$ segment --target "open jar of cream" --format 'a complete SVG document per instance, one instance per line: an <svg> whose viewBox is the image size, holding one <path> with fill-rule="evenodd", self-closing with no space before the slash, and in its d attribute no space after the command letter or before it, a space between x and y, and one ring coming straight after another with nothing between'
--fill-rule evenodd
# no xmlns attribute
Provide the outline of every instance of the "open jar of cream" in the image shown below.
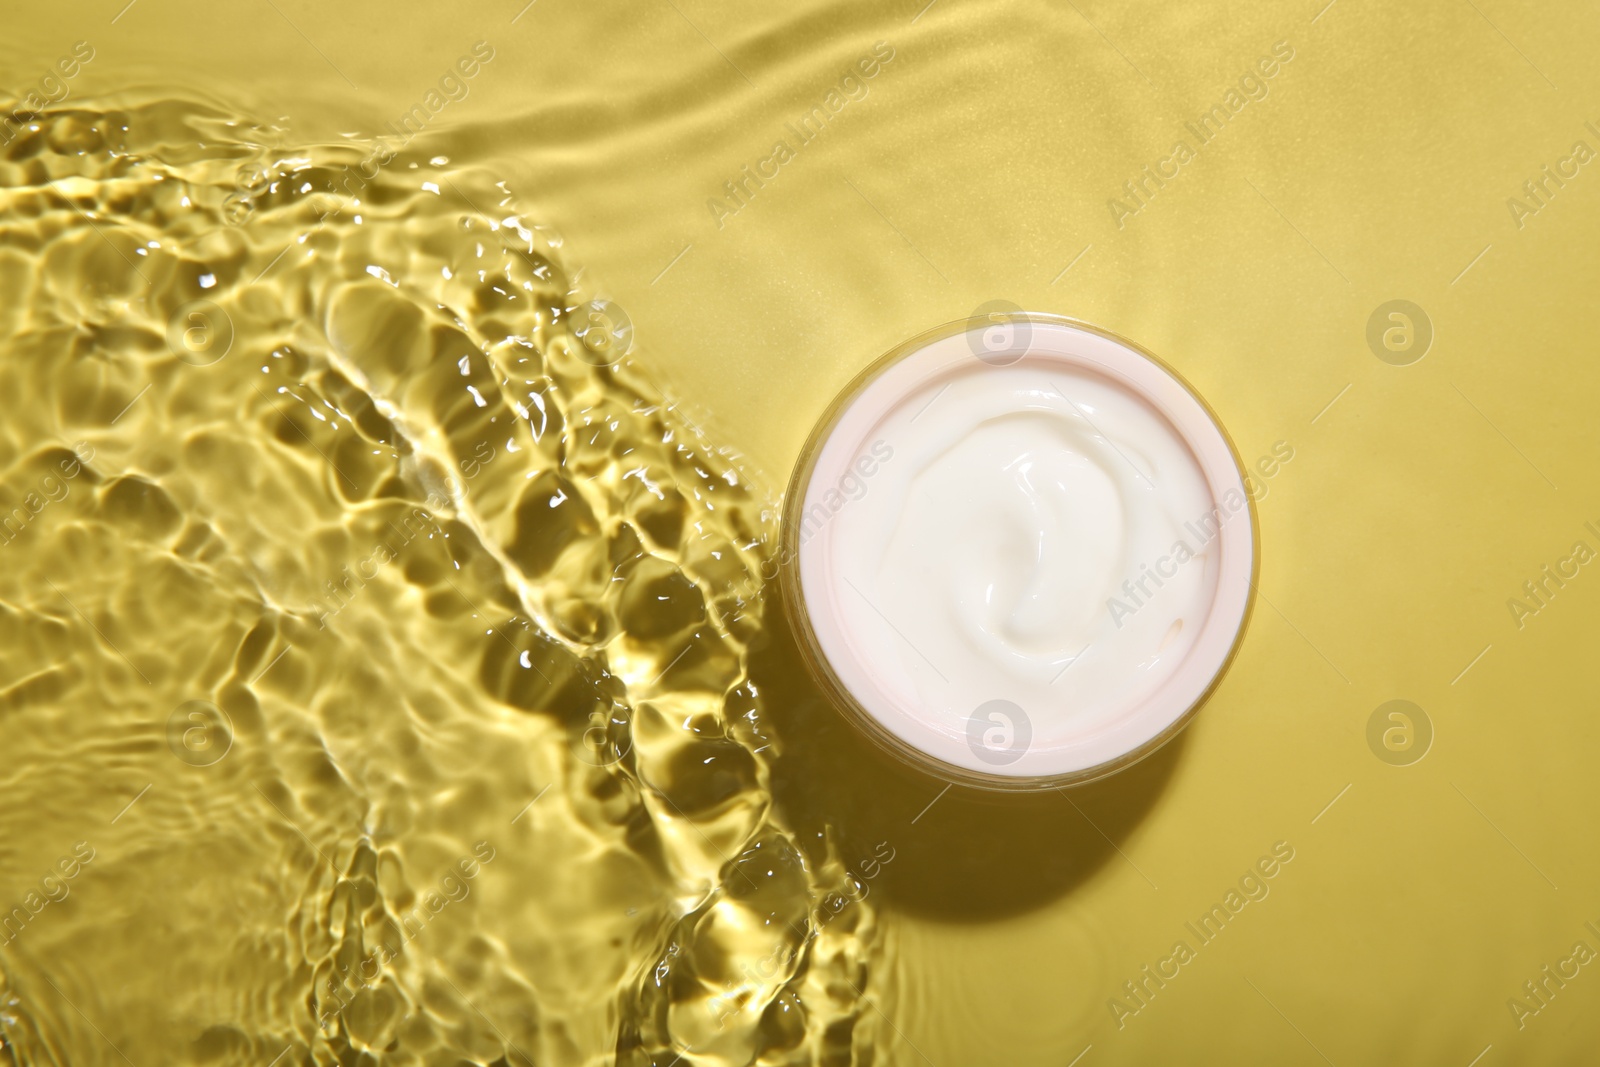
<svg viewBox="0 0 1600 1067"><path fill-rule="evenodd" d="M1021 790L1092 780L1132 764L1176 734L1212 689L1234 653L1251 603L1257 540L1251 500L1233 448L1209 409L1168 367L1123 339L1062 317L1001 309L931 331L885 355L844 390L815 429L786 496L780 571L784 601L809 668L830 697L869 737L906 761L948 780L994 789Z"/></svg>

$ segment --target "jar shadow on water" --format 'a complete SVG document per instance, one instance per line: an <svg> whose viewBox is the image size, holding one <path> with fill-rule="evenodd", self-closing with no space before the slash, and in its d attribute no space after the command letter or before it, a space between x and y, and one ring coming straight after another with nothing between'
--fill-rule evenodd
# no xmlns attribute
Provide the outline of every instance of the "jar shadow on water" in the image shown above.
<svg viewBox="0 0 1600 1067"><path fill-rule="evenodd" d="M1072 892L1116 854L1115 841L1122 840L1147 816L1167 787L1187 741L1183 732L1144 760L1113 775L1087 784L1032 793L995 793L955 785L896 761L845 720L810 677L781 602L775 596L765 603L761 642L751 649L750 677L757 690L774 695L769 712L785 747L772 768L771 789L780 819L817 863L825 856L829 834L842 857L862 857L852 868L862 891L899 910L943 921L977 923L998 920L1044 907Z"/></svg>

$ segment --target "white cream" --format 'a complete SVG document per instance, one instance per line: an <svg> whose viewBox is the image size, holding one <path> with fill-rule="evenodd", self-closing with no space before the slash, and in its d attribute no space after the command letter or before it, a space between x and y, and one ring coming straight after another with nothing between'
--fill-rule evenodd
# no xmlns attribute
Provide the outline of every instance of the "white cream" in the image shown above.
<svg viewBox="0 0 1600 1067"><path fill-rule="evenodd" d="M910 746L947 763L992 775L1031 777L1073 774L1109 761L1152 740L1194 704L1225 661L1244 611L1253 546L1243 487L1226 441L1191 395L1151 360L1098 334L1052 323L1035 325L1027 356L1003 367L975 358L963 334L934 343L894 364L847 404L816 455L798 527L801 586L811 627L829 668L866 713ZM1223 581L1231 585L1220 621L1215 610ZM1203 437L1199 449L1178 426ZM1219 646L1216 621L1229 631Z"/></svg>

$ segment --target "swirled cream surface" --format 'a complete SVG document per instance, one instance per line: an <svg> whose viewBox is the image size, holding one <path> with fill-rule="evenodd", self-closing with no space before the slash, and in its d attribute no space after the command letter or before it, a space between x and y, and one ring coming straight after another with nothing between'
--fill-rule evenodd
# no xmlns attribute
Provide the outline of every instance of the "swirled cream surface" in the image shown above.
<svg viewBox="0 0 1600 1067"><path fill-rule="evenodd" d="M914 354L875 380L845 408L811 472L799 525L801 578L810 622L829 667L866 712L912 746L959 768L1010 776L1051 776L1093 767L1149 740L1194 704L1225 659L1206 638L1223 572L1224 538L1250 540L1249 512L1227 444L1193 397L1145 356L1117 346L1148 380L1176 387L1151 397L1142 384L1078 351L1052 352L1048 330L1035 350L1002 367L983 361L959 343ZM1164 405L1187 399L1176 421L1215 435L1212 475ZM1203 642L1214 665L1192 661ZM1095 348L1112 342L1091 334Z"/></svg>

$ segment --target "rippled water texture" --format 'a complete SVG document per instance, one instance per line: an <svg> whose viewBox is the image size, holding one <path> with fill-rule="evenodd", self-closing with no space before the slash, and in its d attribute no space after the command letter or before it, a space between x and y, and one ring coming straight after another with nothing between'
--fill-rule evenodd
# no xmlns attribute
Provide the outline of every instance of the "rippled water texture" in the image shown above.
<svg viewBox="0 0 1600 1067"><path fill-rule="evenodd" d="M282 146L279 132L170 98L99 110L75 103L41 115L0 164L1 503L7 515L0 541L0 864L20 886L0 932L0 1031L9 1063L841 1063L871 1044L862 1003L874 921L825 834L804 846L774 817L768 765L780 744L747 666L764 618L761 573L775 527L772 507L652 387L620 312L587 302L552 233L521 214L516 192L462 160L404 152L378 166L370 145Z"/></svg>

